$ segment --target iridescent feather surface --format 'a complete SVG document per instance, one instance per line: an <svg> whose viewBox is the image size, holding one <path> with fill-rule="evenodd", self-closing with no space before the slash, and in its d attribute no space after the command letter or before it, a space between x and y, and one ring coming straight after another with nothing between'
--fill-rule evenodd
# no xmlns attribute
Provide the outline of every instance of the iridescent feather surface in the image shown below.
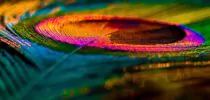
<svg viewBox="0 0 210 100"><path fill-rule="evenodd" d="M74 99L89 100L98 100L105 99L116 100L121 99L156 100L191 100L210 99L210 73L210 53L209 55L210 43L210 2L206 0L127 0L2 0L0 3L0 82L0 100L70 100Z"/></svg>

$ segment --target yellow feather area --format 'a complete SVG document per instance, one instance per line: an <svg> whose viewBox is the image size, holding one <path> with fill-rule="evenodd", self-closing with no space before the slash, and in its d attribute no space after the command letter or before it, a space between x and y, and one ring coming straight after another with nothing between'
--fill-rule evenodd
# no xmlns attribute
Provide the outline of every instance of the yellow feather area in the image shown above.
<svg viewBox="0 0 210 100"><path fill-rule="evenodd" d="M185 12L186 13L181 13L176 15L163 17L161 18L157 18L160 20L165 21L174 22L182 24L187 24L191 23L196 22L205 18L210 17L210 7L206 8L204 8L193 11ZM172 11L171 13L173 13Z"/></svg>
<svg viewBox="0 0 210 100"><path fill-rule="evenodd" d="M74 13L86 14L91 13L97 14L108 15L132 17L139 17L143 18L156 20L163 21L173 22L183 24L187 24L201 20L205 18L210 17L210 7L203 7L205 8L197 7L192 7L188 5L174 4L158 4L154 5L144 4L132 4L134 5L128 4L113 4L103 9L91 11L87 11L75 12Z"/></svg>
<svg viewBox="0 0 210 100"><path fill-rule="evenodd" d="M17 20L17 18L18 18L26 12L28 11L30 12L38 10L41 2L39 1L41 0L31 0L29 1L22 1L17 3L13 3L7 2L1 5L0 8L0 15L7 17L7 22L12 22ZM47 0L43 3L47 3L46 4L52 1L53 0Z"/></svg>
<svg viewBox="0 0 210 100"><path fill-rule="evenodd" d="M106 27L105 27L107 23L105 22L101 23L87 23L81 24L83 23L77 24L79 23L75 24L75 23L70 24L66 24L61 28L59 33L62 33L63 35L70 36L68 35L79 37L95 37L110 33L115 31L117 30L112 28Z"/></svg>

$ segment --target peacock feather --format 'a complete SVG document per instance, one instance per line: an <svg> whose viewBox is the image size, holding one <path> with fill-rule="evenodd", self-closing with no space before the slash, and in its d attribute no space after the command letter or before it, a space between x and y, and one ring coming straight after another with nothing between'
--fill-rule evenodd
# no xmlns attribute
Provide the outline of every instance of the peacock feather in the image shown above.
<svg viewBox="0 0 210 100"><path fill-rule="evenodd" d="M210 8L207 0L143 0L139 1L135 0L44 0L5 0L0 2L0 85L0 100L51 100L88 99L92 100L109 99L156 99L160 100L191 99L208 99L210 91L209 65L210 63L209 49L210 31Z"/></svg>

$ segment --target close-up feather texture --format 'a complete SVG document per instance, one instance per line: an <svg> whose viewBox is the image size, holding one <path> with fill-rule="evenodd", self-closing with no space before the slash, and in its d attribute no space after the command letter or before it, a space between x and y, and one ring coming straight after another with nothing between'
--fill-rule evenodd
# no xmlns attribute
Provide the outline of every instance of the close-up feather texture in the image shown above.
<svg viewBox="0 0 210 100"><path fill-rule="evenodd" d="M139 100L197 100L210 99L210 32L210 1L206 0L0 0L0 7L0 100L84 100L116 100L120 99Z"/></svg>

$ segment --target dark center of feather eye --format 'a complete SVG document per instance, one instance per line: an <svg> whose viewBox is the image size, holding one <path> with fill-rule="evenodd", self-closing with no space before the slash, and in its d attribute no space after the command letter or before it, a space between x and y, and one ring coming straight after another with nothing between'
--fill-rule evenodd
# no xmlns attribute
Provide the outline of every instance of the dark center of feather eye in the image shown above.
<svg viewBox="0 0 210 100"><path fill-rule="evenodd" d="M173 43L178 41L184 38L186 34L185 33L182 29L174 25L170 26L166 26L154 29L144 30L140 29L122 30L115 32L111 33L110 40L114 43L123 44L144 45L164 44Z"/></svg>

